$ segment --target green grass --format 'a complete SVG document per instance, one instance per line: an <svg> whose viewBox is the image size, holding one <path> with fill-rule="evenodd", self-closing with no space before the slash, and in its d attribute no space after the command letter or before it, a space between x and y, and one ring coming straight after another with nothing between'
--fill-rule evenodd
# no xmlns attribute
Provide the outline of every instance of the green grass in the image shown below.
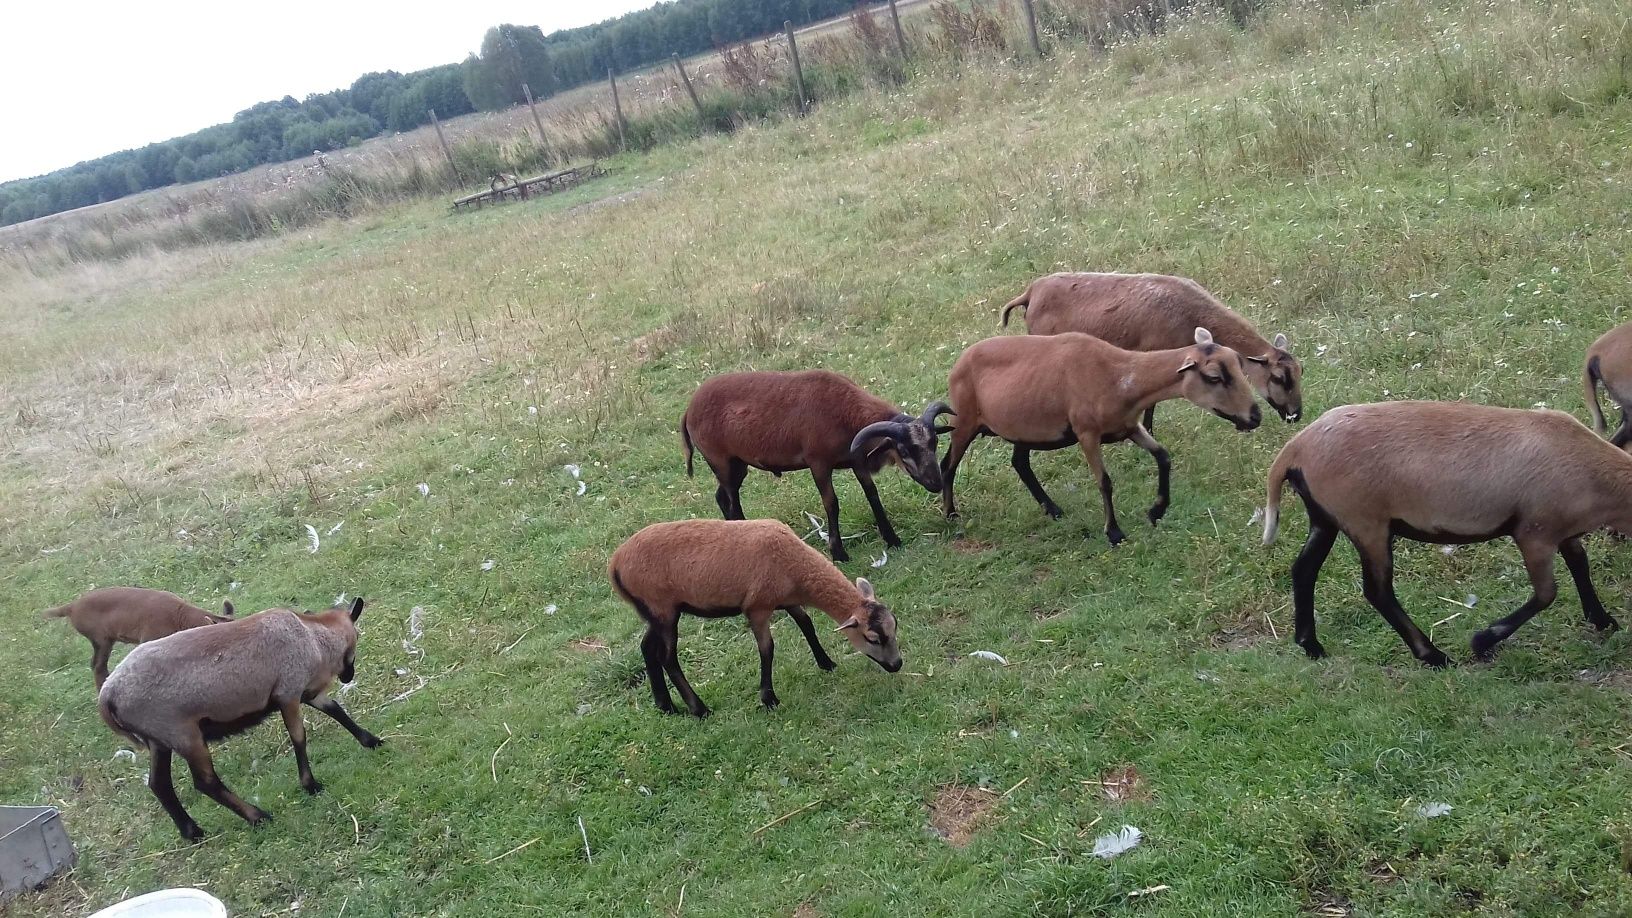
<svg viewBox="0 0 1632 918"><path fill-rule="evenodd" d="M906 672L892 676L853 654L822 674L789 624L778 621L777 712L759 710L754 646L740 621L685 622L679 654L713 718L659 717L641 677L638 622L603 580L609 550L647 522L713 514L712 480L684 478L675 423L698 380L725 369L832 366L916 411L943 391L955 354L994 331L995 310L1035 275L1058 269L1153 270L1194 276L1271 332L1285 330L1306 366L1306 415L1345 402L1420 396L1581 411L1576 373L1586 343L1627 316L1631 40L1624 9L1611 3L1438 5L1394 0L1369 7L1283 7L1247 33L1207 18L1097 56L1065 49L1044 65L971 59L823 106L812 116L617 159L615 177L561 197L463 215L428 202L242 245L82 267L0 295L0 362L0 800L59 805L83 858L71 877L7 906L16 915L80 913L156 886L203 885L241 914L602 914L750 914L1148 914L1613 915L1632 913L1628 636L1593 637L1571 592L1508 641L1495 664L1423 670L1361 597L1352 550L1335 551L1318 593L1326 661L1308 662L1290 642L1287 569L1305 526L1293 501L1277 547L1256 546L1264 470L1294 429L1272 422L1247 437L1183 404L1163 407L1156 434L1174 453L1174 507L1113 551L1079 454L1038 456L1037 473L1068 515L1052 523L1031 503L998 444L977 443L959 474L960 522L942 520L935 498L893 472L879 483L905 547L872 570L881 548L855 483L838 484L855 564L899 615ZM132 582L175 589L205 604L320 606L342 591L370 598L349 709L389 744L365 751L325 719L309 732L320 797L302 795L286 740L272 723L216 748L222 778L276 818L254 831L184 786L182 798L211 839L186 849L94 710L86 643L37 613L91 586ZM1401 545L1399 594L1420 624L1462 661L1469 635L1528 594L1516 550L1503 543L1455 550ZM990 788L991 811L961 850L931 832L929 805L948 784ZM753 475L743 493L748 512L798 524L820 504L807 476ZM1124 522L1136 521L1155 490L1149 457L1127 446L1107 450ZM1622 622L1632 570L1624 543L1591 540L1598 587ZM1149 783L1150 799L1111 803L1095 780L1129 764ZM1091 857L1094 836L1126 823L1144 830L1142 846L1110 862ZM404 649L412 608L423 609L422 656ZM1439 820L1415 815L1428 800L1455 807ZM588 493L578 497L564 464L582 465ZM1007 668L966 656L981 648L1007 656Z"/></svg>

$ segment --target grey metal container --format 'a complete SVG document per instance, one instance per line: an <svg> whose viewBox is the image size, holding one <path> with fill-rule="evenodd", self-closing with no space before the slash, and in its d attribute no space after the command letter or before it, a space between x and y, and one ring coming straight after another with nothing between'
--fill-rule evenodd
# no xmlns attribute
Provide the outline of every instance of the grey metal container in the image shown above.
<svg viewBox="0 0 1632 918"><path fill-rule="evenodd" d="M25 891L39 887L58 873L71 867L77 862L77 854L62 824L59 810L53 807L23 806L0 806L0 903L6 902Z"/></svg>

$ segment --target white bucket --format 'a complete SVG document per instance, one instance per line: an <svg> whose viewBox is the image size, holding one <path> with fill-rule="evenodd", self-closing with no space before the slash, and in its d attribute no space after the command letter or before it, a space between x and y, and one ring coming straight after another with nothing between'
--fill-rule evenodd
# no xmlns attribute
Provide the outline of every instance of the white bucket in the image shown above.
<svg viewBox="0 0 1632 918"><path fill-rule="evenodd" d="M228 913L223 903L203 891L190 888L178 888L157 891L118 903L93 914L89 918L226 918Z"/></svg>

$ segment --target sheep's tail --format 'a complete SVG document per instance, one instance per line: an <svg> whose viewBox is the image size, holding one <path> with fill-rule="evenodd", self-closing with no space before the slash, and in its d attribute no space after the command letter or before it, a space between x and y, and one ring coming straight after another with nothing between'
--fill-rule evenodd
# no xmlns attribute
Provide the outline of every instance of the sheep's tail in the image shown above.
<svg viewBox="0 0 1632 918"><path fill-rule="evenodd" d="M647 604L627 590L622 581L619 571L614 567L611 571L611 577L615 593L624 601L633 607L639 616L649 624L655 620L651 610Z"/></svg>
<svg viewBox="0 0 1632 918"><path fill-rule="evenodd" d="M1583 372L1583 391L1588 411L1592 418L1594 430L1601 436L1606 433L1607 428L1599 400L1597 388L1602 379L1599 355L1594 355L1587 360Z"/></svg>
<svg viewBox="0 0 1632 918"><path fill-rule="evenodd" d="M1025 308L1029 306L1029 298L1031 294L1031 285L1028 285L1025 291L1007 303L1001 312L1000 326L1007 327L1011 311L1017 308Z"/></svg>
<svg viewBox="0 0 1632 918"><path fill-rule="evenodd" d="M42 613L42 617L47 619L56 618L63 618L70 615L72 608L72 604L68 604L50 609Z"/></svg>
<svg viewBox="0 0 1632 918"><path fill-rule="evenodd" d="M693 455L694 449L687 422L687 416L683 415L679 430L682 440L686 466L687 478L694 477L693 466Z"/></svg>
<svg viewBox="0 0 1632 918"><path fill-rule="evenodd" d="M106 725L115 733L126 738L135 745L142 748L151 748L150 742L125 725L118 717L115 703L105 695L99 698L98 707L102 718Z"/></svg>
<svg viewBox="0 0 1632 918"><path fill-rule="evenodd" d="M1273 543L1278 533L1279 516L1285 481L1293 460L1293 443L1289 443L1277 456L1270 470L1267 485L1266 503L1264 509L1264 523L1263 544L1267 546Z"/></svg>

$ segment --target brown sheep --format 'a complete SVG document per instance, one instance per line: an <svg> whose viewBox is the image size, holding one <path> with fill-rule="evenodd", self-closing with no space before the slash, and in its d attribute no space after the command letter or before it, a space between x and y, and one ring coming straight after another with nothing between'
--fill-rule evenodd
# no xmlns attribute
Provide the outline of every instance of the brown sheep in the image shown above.
<svg viewBox="0 0 1632 918"><path fill-rule="evenodd" d="M1262 416L1244 376L1238 353L1213 342L1207 329L1196 327L1191 347L1149 352L1126 351L1086 334L989 338L972 346L959 357L949 377L949 391L956 413L950 448L943 462L943 507L948 517L957 515L953 491L956 469L971 441L982 435L998 436L1014 445L1012 465L1032 495L1052 518L1062 514L1038 482L1030 466L1030 452L1080 446L1102 492L1108 540L1114 545L1125 539L1114 514L1111 483L1102 461L1101 444L1130 439L1153 455L1158 467L1158 498L1147 515L1154 526L1169 506L1169 454L1139 423L1140 412L1163 400L1182 397L1234 423L1239 431L1258 427Z"/></svg>
<svg viewBox="0 0 1632 918"><path fill-rule="evenodd" d="M1632 441L1632 420L1626 406L1632 406L1632 323L1626 323L1610 330L1594 341L1587 351L1583 371L1583 386L1586 403L1593 422L1593 427L1601 436L1608 431L1598 397L1597 387L1601 383L1610 396L1621 408L1621 422L1609 442L1623 449Z"/></svg>
<svg viewBox="0 0 1632 918"><path fill-rule="evenodd" d="M91 666L98 691L107 680L109 656L115 643L143 644L187 629L233 620L234 611L230 601L223 602L223 615L215 615L188 603L176 594L164 591L133 587L109 587L86 592L68 604L44 612L46 618L67 618L74 629L88 639L93 647Z"/></svg>
<svg viewBox="0 0 1632 918"><path fill-rule="evenodd" d="M687 406L680 427L688 477L693 474L692 449L700 452L718 480L716 499L724 519L745 520L739 491L750 466L777 474L809 468L824 503L831 557L840 562L850 560L840 536L838 500L832 484L832 471L849 468L854 473L871 508L883 541L893 548L901 545L878 497L872 477L886 464L898 464L927 491L941 491L936 417L951 410L942 402L931 403L916 419L836 372L816 370L789 372L758 371L723 374L703 381Z"/></svg>
<svg viewBox="0 0 1632 918"><path fill-rule="evenodd" d="M1444 666L1448 659L1410 619L1394 592L1392 544L1397 537L1439 544L1463 544L1511 537L1519 548L1534 592L1517 610L1472 636L1472 651L1486 659L1498 643L1555 600L1554 555L1561 552L1578 590L1587 621L1602 631L1618 628L1595 594L1581 535L1606 527L1632 533L1632 458L1599 438L1566 413L1423 401L1401 401L1346 406L1329 410L1281 449L1269 472L1264 541L1268 545L1277 534L1282 486L1288 482L1303 500L1310 519L1310 534L1292 569L1296 641L1312 659L1324 656L1314 623L1314 591L1319 572L1339 532L1347 536L1360 555L1365 599L1394 627L1417 659L1431 666Z"/></svg>
<svg viewBox="0 0 1632 918"><path fill-rule="evenodd" d="M771 520L734 521L690 520L650 525L632 536L611 554L607 572L617 595L633 607L648 627L641 646L656 707L667 714L676 712L664 680L665 670L693 715L703 717L710 713L684 676L677 657L678 621L683 613L709 619L745 615L760 654L760 699L768 709L780 703L772 688L773 645L769 621L778 608L787 612L801 630L819 667L829 672L836 667L821 646L804 606L816 606L836 622L855 648L892 674L902 668L893 613L877 600L871 583L859 577L853 584L819 552L803 542L786 524Z"/></svg>
<svg viewBox="0 0 1632 918"><path fill-rule="evenodd" d="M1011 310L1023 307L1029 334L1050 335L1071 331L1093 335L1121 348L1140 351L1172 349L1187 346L1193 328L1207 327L1218 343L1236 350L1244 358L1246 375L1254 388L1286 422L1296 421L1302 412L1301 364L1288 350L1284 333L1267 340L1246 320L1193 280L1169 275L1100 273L1057 273L1037 279L1002 309L1002 325L1007 326ZM1154 405L1145 412L1146 431L1153 431Z"/></svg>
<svg viewBox="0 0 1632 918"><path fill-rule="evenodd" d="M338 606L320 614L302 614L277 608L211 628L187 630L134 648L113 672L99 694L99 710L107 726L151 752L149 786L184 838L198 841L204 834L178 801L171 778L172 752L180 754L188 764L197 789L254 825L271 818L233 793L217 776L206 743L250 729L274 713L280 713L292 743L302 787L313 795L322 790L309 769L301 704L310 705L343 725L365 747L374 748L383 741L357 725L327 691L336 678L347 684L355 678L356 625L365 603L358 598L349 609Z"/></svg>

